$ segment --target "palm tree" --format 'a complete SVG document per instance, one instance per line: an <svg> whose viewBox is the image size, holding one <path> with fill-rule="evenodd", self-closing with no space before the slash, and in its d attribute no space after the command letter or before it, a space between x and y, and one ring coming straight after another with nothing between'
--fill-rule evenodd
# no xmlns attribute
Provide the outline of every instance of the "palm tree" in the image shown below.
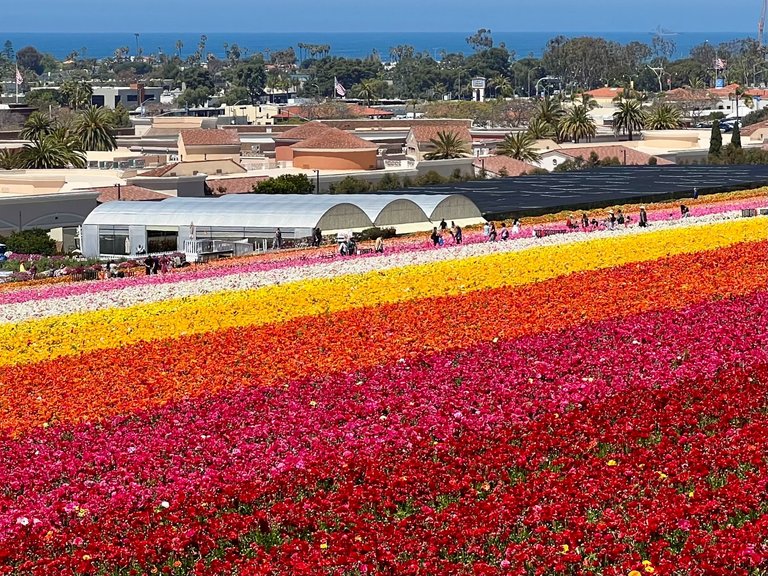
<svg viewBox="0 0 768 576"><path fill-rule="evenodd" d="M465 141L461 140L459 136L455 132L445 131L438 131L436 139L430 139L431 144L434 146L435 150L424 155L425 160L435 160L460 158L469 156L470 152Z"/></svg>
<svg viewBox="0 0 768 576"><path fill-rule="evenodd" d="M83 108L91 104L93 89L91 85L83 81L71 80L67 80L60 86L60 92L66 101L69 108L76 110Z"/></svg>
<svg viewBox="0 0 768 576"><path fill-rule="evenodd" d="M535 140L550 138L555 137L555 132L552 126L547 122L539 118L533 118L528 125L527 133Z"/></svg>
<svg viewBox="0 0 768 576"><path fill-rule="evenodd" d="M667 130L679 128L683 125L682 118L682 111L677 107L667 103L663 103L652 108L648 114L646 120L646 127L651 130Z"/></svg>
<svg viewBox="0 0 768 576"><path fill-rule="evenodd" d="M583 138L590 140L596 135L597 129L594 121L589 115L587 108L583 105L574 105L560 121L559 127L561 138L573 140L577 143Z"/></svg>
<svg viewBox="0 0 768 576"><path fill-rule="evenodd" d="M573 103L578 103L583 106L589 111L598 108L599 106L594 96L586 92L582 92L581 94L577 95L573 98Z"/></svg>
<svg viewBox="0 0 768 576"><path fill-rule="evenodd" d="M493 86L495 95L498 99L499 96L504 97L508 96L512 91L512 87L510 83L508 78L500 75L493 77L490 81L491 86Z"/></svg>
<svg viewBox="0 0 768 576"><path fill-rule="evenodd" d="M642 130L645 123L646 114L641 105L640 101L636 99L623 99L616 104L617 110L613 115L614 130L618 133L620 131L627 131L629 141L633 141L633 133Z"/></svg>
<svg viewBox="0 0 768 576"><path fill-rule="evenodd" d="M22 168L22 157L19 149L7 149L0 149L0 169L7 170L12 170Z"/></svg>
<svg viewBox="0 0 768 576"><path fill-rule="evenodd" d="M365 79L360 82L356 92L356 97L366 100L366 106L370 106L372 101L374 101L378 98L377 89L377 82L373 79Z"/></svg>
<svg viewBox="0 0 768 576"><path fill-rule="evenodd" d="M178 56L180 60L181 58L182 49L184 45L183 41L180 39L178 40L177 40L175 45Z"/></svg>
<svg viewBox="0 0 768 576"><path fill-rule="evenodd" d="M520 132L513 134L507 134L502 142L496 146L496 154L506 156L522 161L532 163L536 163L540 162L541 158L540 154L535 150L536 142L534 138L527 132Z"/></svg>
<svg viewBox="0 0 768 576"><path fill-rule="evenodd" d="M75 122L74 133L80 141L83 149L94 151L110 151L116 149L117 145L113 130L113 124L112 117L105 109L94 106L90 106L81 113Z"/></svg>
<svg viewBox="0 0 768 576"><path fill-rule="evenodd" d="M50 134L54 131L56 124L55 120L48 115L35 110L28 118L20 134L21 139L28 140L34 140Z"/></svg>
<svg viewBox="0 0 768 576"><path fill-rule="evenodd" d="M82 149L73 148L53 135L49 135L25 145L21 153L21 167L29 169L51 169L72 167L77 168L86 168L86 158Z"/></svg>
<svg viewBox="0 0 768 576"><path fill-rule="evenodd" d="M558 137L559 131L559 124L565 113L560 103L556 99L546 96L538 101L534 111L533 118L549 124L555 137Z"/></svg>

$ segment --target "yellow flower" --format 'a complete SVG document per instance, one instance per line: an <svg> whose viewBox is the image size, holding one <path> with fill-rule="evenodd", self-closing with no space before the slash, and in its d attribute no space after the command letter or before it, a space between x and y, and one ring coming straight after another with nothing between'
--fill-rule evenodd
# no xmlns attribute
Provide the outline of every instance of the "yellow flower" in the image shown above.
<svg viewBox="0 0 768 576"><path fill-rule="evenodd" d="M616 466L617 466L617 462L614 460L612 459L607 462L607 466L611 467Z"/></svg>
<svg viewBox="0 0 768 576"><path fill-rule="evenodd" d="M562 547L562 553L568 553L570 549L568 544L563 544Z"/></svg>
<svg viewBox="0 0 768 576"><path fill-rule="evenodd" d="M313 400L309 402L310 406L315 407L317 404L317 402Z"/></svg>
<svg viewBox="0 0 768 576"><path fill-rule="evenodd" d="M642 576L642 575L639 571L635 570L633 570L629 572L628 576Z"/></svg>
<svg viewBox="0 0 768 576"><path fill-rule="evenodd" d="M86 554L82 556L82 558L84 561L88 561L92 559L92 557L90 555Z"/></svg>
<svg viewBox="0 0 768 576"><path fill-rule="evenodd" d="M667 478L668 476L662 472L657 472L658 475L660 480L663 480Z"/></svg>
<svg viewBox="0 0 768 576"><path fill-rule="evenodd" d="M326 543L321 543L320 546L321 549L326 549L328 548L328 544Z"/></svg>
<svg viewBox="0 0 768 576"><path fill-rule="evenodd" d="M650 566L652 565L651 561L647 560L643 560L642 563L643 566Z"/></svg>
<svg viewBox="0 0 768 576"><path fill-rule="evenodd" d="M655 568L653 566L649 565L647 566L645 566L644 570L645 572L650 574L655 572Z"/></svg>

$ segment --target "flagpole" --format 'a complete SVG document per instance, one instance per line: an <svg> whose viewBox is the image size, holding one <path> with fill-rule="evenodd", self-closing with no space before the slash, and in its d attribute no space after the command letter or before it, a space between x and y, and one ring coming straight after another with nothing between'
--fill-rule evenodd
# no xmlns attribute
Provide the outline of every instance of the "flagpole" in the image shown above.
<svg viewBox="0 0 768 576"><path fill-rule="evenodd" d="M15 80L16 90L15 99L15 103L18 104L19 98L19 74L18 63L16 66L16 76Z"/></svg>

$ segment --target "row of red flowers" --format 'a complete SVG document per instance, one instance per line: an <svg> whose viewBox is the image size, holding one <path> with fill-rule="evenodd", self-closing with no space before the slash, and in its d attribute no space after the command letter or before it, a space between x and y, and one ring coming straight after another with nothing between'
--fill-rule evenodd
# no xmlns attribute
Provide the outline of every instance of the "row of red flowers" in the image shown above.
<svg viewBox="0 0 768 576"><path fill-rule="evenodd" d="M589 571L609 575L647 568L660 572L744 574L766 560L764 436L768 426L768 293L760 292L672 311L654 311L576 326L562 332L484 343L431 355L419 354L381 367L300 379L280 388L243 388L97 424L58 427L0 441L0 561L6 573L63 574L162 569L179 574L420 573L538 574Z"/></svg>
<svg viewBox="0 0 768 576"><path fill-rule="evenodd" d="M748 294L768 284L767 242L737 245L715 251L683 255L605 270L584 272L527 286L474 292L455 297L423 300L294 320L282 324L224 330L209 334L183 337L90 353L65 361L59 359L5 369L0 373L0 429L15 434L43 425L96 419L161 405L165 402L225 391L234 387L276 385L315 374L341 372L376 365L428 352L459 348L495 338L507 339L566 328L608 317L622 318L644 310L681 308L694 303L727 296Z"/></svg>

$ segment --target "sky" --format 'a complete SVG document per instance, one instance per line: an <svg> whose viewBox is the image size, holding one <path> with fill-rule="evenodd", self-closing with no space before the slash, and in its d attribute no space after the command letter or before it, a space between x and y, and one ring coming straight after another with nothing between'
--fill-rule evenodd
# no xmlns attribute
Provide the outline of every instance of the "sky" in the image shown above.
<svg viewBox="0 0 768 576"><path fill-rule="evenodd" d="M678 32L747 32L756 30L763 0L386 0L376 2L369 0L225 0L219 3L208 0L30 0L24 1L0 0L0 32L257 32L467 32L482 27L497 31L593 32L652 31L658 26Z"/></svg>

